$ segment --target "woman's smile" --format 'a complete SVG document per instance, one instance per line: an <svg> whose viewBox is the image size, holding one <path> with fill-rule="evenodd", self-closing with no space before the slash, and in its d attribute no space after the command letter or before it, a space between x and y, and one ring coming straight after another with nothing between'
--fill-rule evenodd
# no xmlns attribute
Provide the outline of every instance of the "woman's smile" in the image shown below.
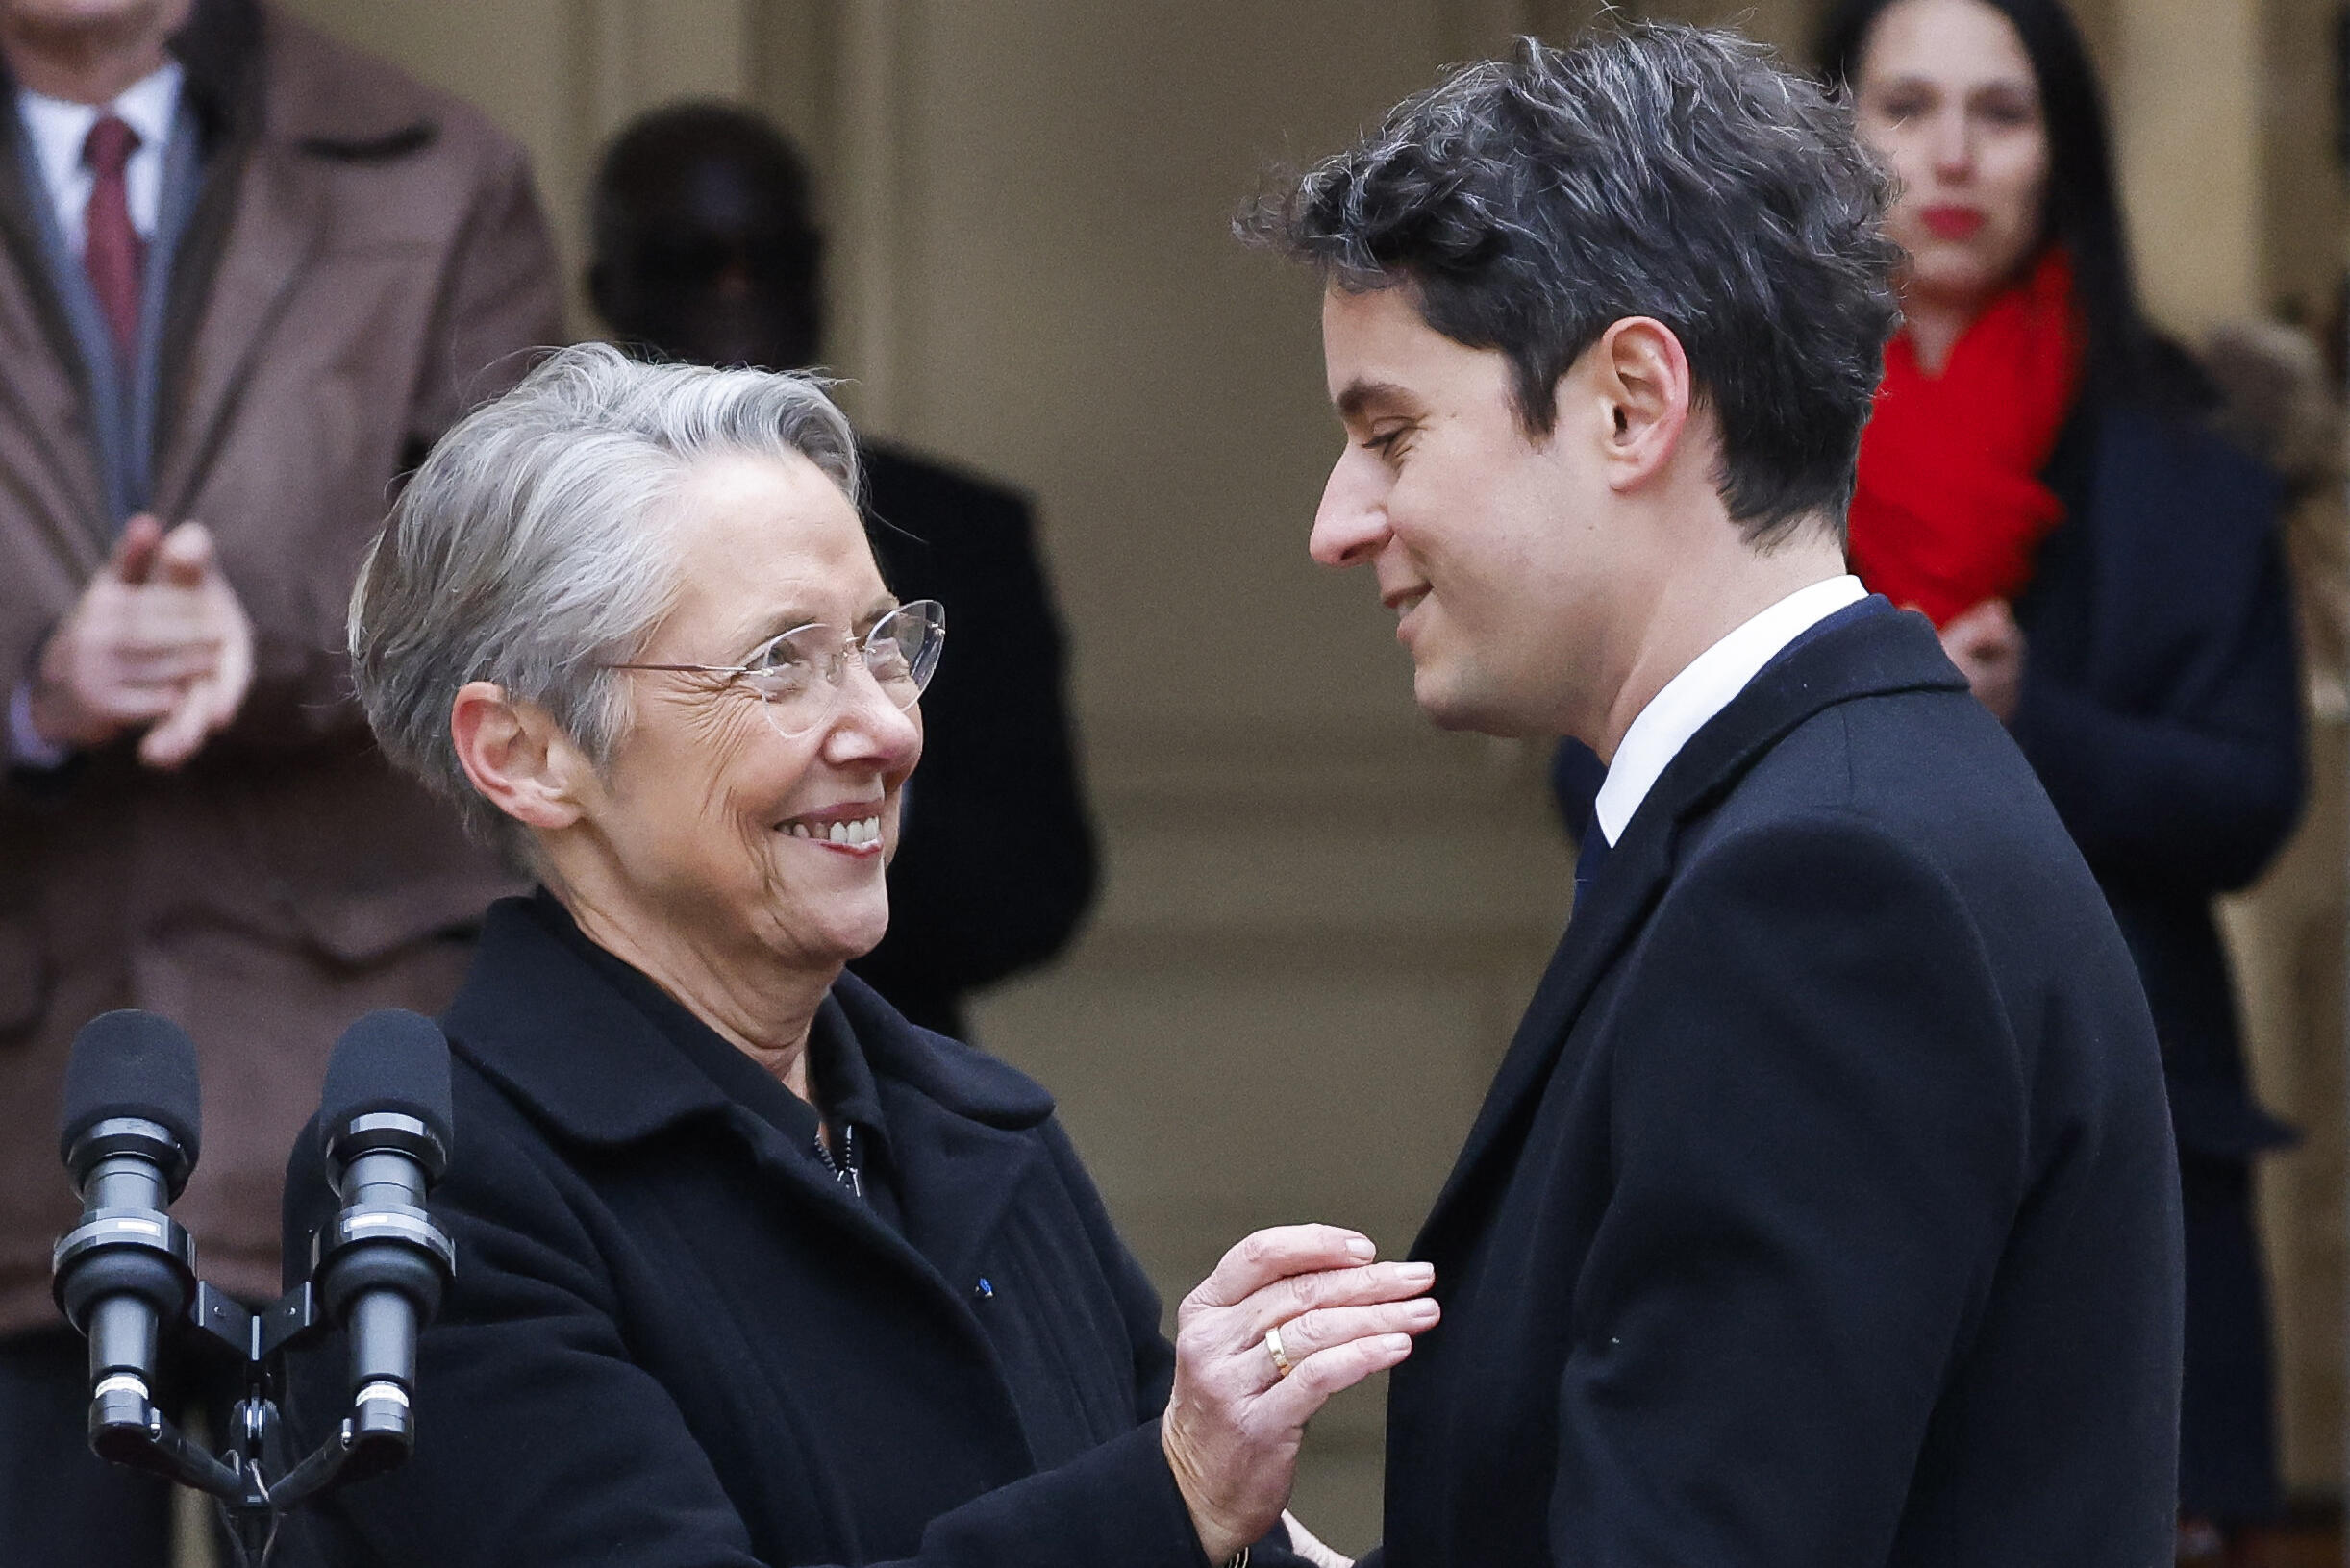
<svg viewBox="0 0 2350 1568"><path fill-rule="evenodd" d="M862 859L881 855L885 847L883 829L883 802L876 801L850 803L807 813L779 824L779 830L795 839L809 842L821 849Z"/></svg>

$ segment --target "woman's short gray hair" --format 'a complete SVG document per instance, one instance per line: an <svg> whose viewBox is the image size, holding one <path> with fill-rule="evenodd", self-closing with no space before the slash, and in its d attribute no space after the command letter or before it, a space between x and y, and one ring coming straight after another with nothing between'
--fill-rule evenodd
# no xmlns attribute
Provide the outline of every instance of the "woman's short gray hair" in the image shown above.
<svg viewBox="0 0 2350 1568"><path fill-rule="evenodd" d="M471 831L512 852L524 847L520 828L472 789L451 740L450 705L462 685L483 680L545 711L598 767L608 764L628 725L627 691L607 665L635 658L672 607L680 583L664 529L665 501L698 460L732 454L806 457L857 502L860 475L851 428L818 380L804 374L639 361L601 343L557 351L507 394L467 415L438 442L406 488L362 563L348 613L348 648L357 694L385 755L456 806Z"/></svg>

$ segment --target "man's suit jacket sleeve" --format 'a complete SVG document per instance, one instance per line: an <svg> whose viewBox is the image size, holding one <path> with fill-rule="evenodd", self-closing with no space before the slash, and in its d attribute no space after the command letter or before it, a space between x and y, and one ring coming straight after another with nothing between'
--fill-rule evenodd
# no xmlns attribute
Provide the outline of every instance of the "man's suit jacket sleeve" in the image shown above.
<svg viewBox="0 0 2350 1568"><path fill-rule="evenodd" d="M2024 1069L1972 920L1941 876L1863 817L1837 813L1707 844L1669 888L1606 1017L1614 1182L1573 1303L1551 1525L1558 1565L1706 1561L1753 1568L1835 1568L1884 1563L1944 1371L1968 1339L2021 1192L2027 1163Z"/></svg>
<svg viewBox="0 0 2350 1568"><path fill-rule="evenodd" d="M417 459L468 410L512 387L531 366L533 351L556 348L563 341L562 279L549 229L530 169L519 148L507 146L495 166L487 174L467 218L436 319L434 357L410 415L411 455Z"/></svg>
<svg viewBox="0 0 2350 1568"><path fill-rule="evenodd" d="M303 563L312 577L305 596L315 623L297 628L257 625L256 680L236 723L207 745L212 754L233 749L271 752L364 732L364 720L352 697L342 627L360 556L385 521L399 482L465 411L511 388L532 365L532 351L556 345L562 335L562 290L550 235L529 168L519 149L503 143L476 184L459 238L448 254L418 381L407 409L383 409L382 417L403 422L401 472L383 474L383 509L338 522L335 536L342 548Z"/></svg>

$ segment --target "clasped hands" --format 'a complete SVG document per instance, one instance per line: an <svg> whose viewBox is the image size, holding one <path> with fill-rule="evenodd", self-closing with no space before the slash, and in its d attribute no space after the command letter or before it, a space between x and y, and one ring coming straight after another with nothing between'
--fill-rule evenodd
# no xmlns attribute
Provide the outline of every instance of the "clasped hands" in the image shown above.
<svg viewBox="0 0 2350 1568"><path fill-rule="evenodd" d="M195 756L209 737L234 720L252 682L255 645L251 623L217 561L213 541L202 524L188 520L166 532L158 518L142 513L129 520L111 557L42 648L28 695L33 728L50 745L78 749L97 748L144 726L138 749L141 762L158 769L174 769Z"/></svg>
<svg viewBox="0 0 2350 1568"><path fill-rule="evenodd" d="M1223 1563L1272 1528L1288 1504L1307 1423L1333 1395L1405 1359L1416 1335L1438 1321L1439 1306L1426 1295L1435 1274L1427 1263L1375 1261L1374 1244L1356 1232L1327 1226L1304 1225L1262 1230L1237 1244L1178 1309L1177 1369L1162 1427L1162 1449L1211 1563ZM1277 1329L1288 1372L1283 1373L1266 1345L1266 1331ZM1347 1559L1302 1541L1309 1556L1338 1564Z"/></svg>

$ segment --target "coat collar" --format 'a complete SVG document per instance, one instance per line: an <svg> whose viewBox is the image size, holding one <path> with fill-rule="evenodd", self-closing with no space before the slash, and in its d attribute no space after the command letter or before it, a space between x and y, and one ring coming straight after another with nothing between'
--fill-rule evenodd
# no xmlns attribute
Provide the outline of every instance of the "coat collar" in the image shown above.
<svg viewBox="0 0 2350 1568"><path fill-rule="evenodd" d="M1573 916L1523 1018L1459 1158L1413 1251L1423 1257L1440 1230L1487 1178L1487 1168L1510 1143L1545 1085L1586 1004L1662 893L1673 870L1675 842L1682 825L1717 806L1758 761L1798 726L1836 705L1856 699L1913 691L1964 691L1967 684L1948 660L1931 625L1919 614L1894 612L1883 598L1872 598L1838 612L1812 629L1770 661L1736 698L1694 734L1661 775Z"/></svg>
<svg viewBox="0 0 2350 1568"><path fill-rule="evenodd" d="M984 1356L994 1355L968 1304L978 1260L1043 1150L1034 1131L1055 1108L1046 1091L1008 1065L912 1024L862 983L844 973L831 991L871 1071L889 1126L888 1155L903 1215L902 1234L843 1190L751 1108L731 1097L588 960L543 924L526 897L492 904L468 978L443 1020L454 1049L563 1141L605 1148L634 1144L699 1117L741 1139L761 1172L844 1236L917 1280Z"/></svg>
<svg viewBox="0 0 2350 1568"><path fill-rule="evenodd" d="M724 1113L733 1102L605 979L542 925L525 898L509 898L490 906L471 971L443 1020L454 1046L554 1130L575 1142L612 1147L643 1140L696 1115ZM893 1086L937 1106L948 1117L998 1132L1026 1132L1052 1114L1053 1101L1041 1087L1002 1062L908 1023L864 983L844 973L832 990L885 1093Z"/></svg>

